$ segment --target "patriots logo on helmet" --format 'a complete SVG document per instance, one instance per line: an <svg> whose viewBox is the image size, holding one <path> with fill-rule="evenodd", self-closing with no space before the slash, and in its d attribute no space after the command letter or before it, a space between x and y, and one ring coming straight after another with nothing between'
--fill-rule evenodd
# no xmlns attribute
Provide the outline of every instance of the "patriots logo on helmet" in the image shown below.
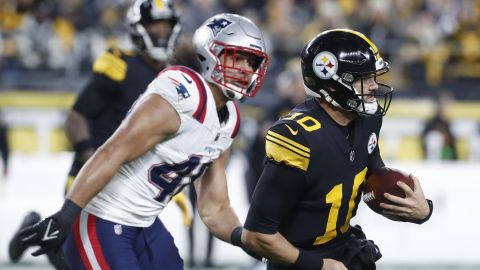
<svg viewBox="0 0 480 270"><path fill-rule="evenodd" d="M171 80L175 87L178 95L185 99L190 97L190 95L186 87L181 83L175 79L168 77Z"/></svg>
<svg viewBox="0 0 480 270"><path fill-rule="evenodd" d="M232 22L226 19L222 18L216 18L207 24L207 27L211 28L212 31L214 36L215 36L221 31L227 27L232 24Z"/></svg>

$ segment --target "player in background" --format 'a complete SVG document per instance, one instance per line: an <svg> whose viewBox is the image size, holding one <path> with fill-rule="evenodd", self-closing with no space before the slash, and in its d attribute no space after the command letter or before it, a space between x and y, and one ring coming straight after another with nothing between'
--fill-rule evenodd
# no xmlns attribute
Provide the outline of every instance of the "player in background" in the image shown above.
<svg viewBox="0 0 480 270"><path fill-rule="evenodd" d="M221 240L243 247L241 239L242 226L229 203L225 170L231 144L239 129L240 117L238 108L233 100L255 95L263 81L268 63L268 58L261 32L251 20L232 14L219 14L207 20L194 34L193 41L201 67L200 74L190 68L182 66L172 66L162 71L149 85L117 130L94 154L81 169L67 195L61 210L21 232L22 242L40 245L34 256L59 248L62 244L66 259L72 269L98 268L129 269L183 269L183 263L174 244L164 242L158 234L159 222L158 216L173 196L194 181L198 197L198 212L208 229ZM164 260L162 254L168 254L168 260Z"/></svg>
<svg viewBox="0 0 480 270"><path fill-rule="evenodd" d="M10 150L8 136L8 128L7 124L3 121L1 111L0 109L0 151L2 162L2 172L0 178L6 178L8 174L9 161L10 155Z"/></svg>
<svg viewBox="0 0 480 270"><path fill-rule="evenodd" d="M147 87L150 82L166 67L171 59L181 31L180 17L169 1L138 0L130 7L127 19L129 30L134 47L134 51L128 51L117 48L112 48L97 58L93 65L93 73L89 81L79 95L68 115L65 125L67 137L73 148L75 153L65 190L66 195L80 169L96 150L100 146L110 137L122 121L134 102ZM9 254L12 262L18 262L28 245L22 244L17 233L10 243ZM191 222L191 214L188 210L188 200L182 192L173 198L182 210L186 226ZM25 217L20 229L32 225L40 220L40 215L32 211ZM62 260L55 253L49 253L49 258L57 269L67 269ZM160 221L158 226L163 226ZM165 228L165 234L169 234Z"/></svg>
<svg viewBox="0 0 480 270"><path fill-rule="evenodd" d="M362 194L363 184L369 172L384 165L377 144L383 116L386 112L391 100L392 88L376 80L390 69L387 63L382 59L375 45L361 33L346 29L336 29L320 33L305 46L301 55L302 74L306 93L311 96L272 126L266 136L266 151L267 161L255 190L245 225L244 239L247 247L268 259L267 269L324 270L375 270L375 263L381 256L378 248L371 240L367 240L360 227L350 225L350 220L355 214ZM384 195L392 204L381 204L387 216L392 219L417 223L422 223L429 219L433 208L431 201L426 200L418 179L414 177L415 189L410 189L404 182L398 185L405 192L406 198Z"/></svg>

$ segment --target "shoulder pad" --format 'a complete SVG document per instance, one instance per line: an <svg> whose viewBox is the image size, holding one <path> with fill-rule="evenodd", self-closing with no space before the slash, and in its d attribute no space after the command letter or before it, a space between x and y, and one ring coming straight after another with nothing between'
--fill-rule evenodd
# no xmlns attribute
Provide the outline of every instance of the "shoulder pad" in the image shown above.
<svg viewBox="0 0 480 270"><path fill-rule="evenodd" d="M127 69L127 64L122 57L123 53L119 49L111 49L106 52L97 58L93 66L93 71L96 73L102 74L115 81L119 82L124 80L126 75Z"/></svg>
<svg viewBox="0 0 480 270"><path fill-rule="evenodd" d="M291 112L290 114L282 117L280 119L277 123L293 123L298 126L300 130L303 130L307 132L313 132L317 130L321 129L322 126L320 121L317 119L309 115L305 114L301 112Z"/></svg>
<svg viewBox="0 0 480 270"><path fill-rule="evenodd" d="M181 66L171 66L161 71L157 78L152 83L150 88L154 91L167 98L179 112L189 114L201 123L203 123L206 117L208 100L207 86L199 74L192 70Z"/></svg>
<svg viewBox="0 0 480 270"><path fill-rule="evenodd" d="M266 139L266 154L269 159L277 163L282 163L288 166L298 168L302 170L307 171L310 159L310 150L309 145L299 128L299 126L294 123L286 123L282 121L276 124L267 132Z"/></svg>

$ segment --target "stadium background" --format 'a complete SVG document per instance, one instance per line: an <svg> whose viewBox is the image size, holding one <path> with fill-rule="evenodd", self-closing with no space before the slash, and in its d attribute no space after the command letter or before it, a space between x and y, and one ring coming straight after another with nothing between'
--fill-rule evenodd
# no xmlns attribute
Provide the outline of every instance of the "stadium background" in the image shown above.
<svg viewBox="0 0 480 270"><path fill-rule="evenodd" d="M387 164L416 174L423 183L425 193L437 203L432 221L422 226L394 223L377 216L363 206L356 221L362 224L367 234L379 244L385 254L379 269L480 269L480 258L475 243L480 242L480 236L475 227L479 220L475 212L479 209L475 202L480 188L480 62L480 1L472 0L272 0L267 1L229 0L173 0L181 11L185 34L189 35L205 19L218 12L240 13L254 20L265 32L271 60L266 82L257 97L241 104L243 118L241 136L235 143L235 151L228 170L232 202L243 220L248 206L243 175L249 168L244 154L265 115L280 100L278 89L297 73L296 58L306 41L318 33L329 28L348 27L364 33L376 44L383 56L391 65L386 81L395 87L394 100L384 122L380 143ZM0 177L0 269L25 269L49 268L42 259L28 259L19 266L8 265L7 242L27 211L36 208L44 215L56 210L62 199L62 190L72 156L62 128L66 113L90 73L92 61L109 46L131 49L123 15L132 1L124 0L16 0L0 0L0 117L9 127L8 136L12 153L8 176ZM421 134L427 120L434 116L438 96L446 97L447 102L441 103L451 126L458 154L457 161L442 161L434 149L423 155ZM214 250L214 261L220 265L249 268L252 262L239 251L217 241ZM177 243L185 256L186 236L176 209L169 209L162 218L177 237ZM201 240L197 250L203 249Z"/></svg>

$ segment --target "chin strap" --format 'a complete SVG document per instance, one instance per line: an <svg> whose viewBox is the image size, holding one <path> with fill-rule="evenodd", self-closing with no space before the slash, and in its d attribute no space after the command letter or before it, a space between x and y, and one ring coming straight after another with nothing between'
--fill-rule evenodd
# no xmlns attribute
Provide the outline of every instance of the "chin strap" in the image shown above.
<svg viewBox="0 0 480 270"><path fill-rule="evenodd" d="M223 94L230 100L239 100L243 98L243 95L237 92L231 90L225 89L223 89L225 88L220 86L220 90L221 89Z"/></svg>
<svg viewBox="0 0 480 270"><path fill-rule="evenodd" d="M319 98L321 98L328 102L334 106L343 110L352 111L353 111L363 116L369 116L374 115L378 108L378 104L377 101L368 103L366 102L360 102L360 104L356 107L349 110L344 108L331 97L326 90L322 89L319 90L320 94L316 92L309 88L304 84L304 89L307 95Z"/></svg>
<svg viewBox="0 0 480 270"><path fill-rule="evenodd" d="M378 108L378 104L376 100L373 102L362 102L354 109L353 110L363 116L371 116L375 114L377 112Z"/></svg>

